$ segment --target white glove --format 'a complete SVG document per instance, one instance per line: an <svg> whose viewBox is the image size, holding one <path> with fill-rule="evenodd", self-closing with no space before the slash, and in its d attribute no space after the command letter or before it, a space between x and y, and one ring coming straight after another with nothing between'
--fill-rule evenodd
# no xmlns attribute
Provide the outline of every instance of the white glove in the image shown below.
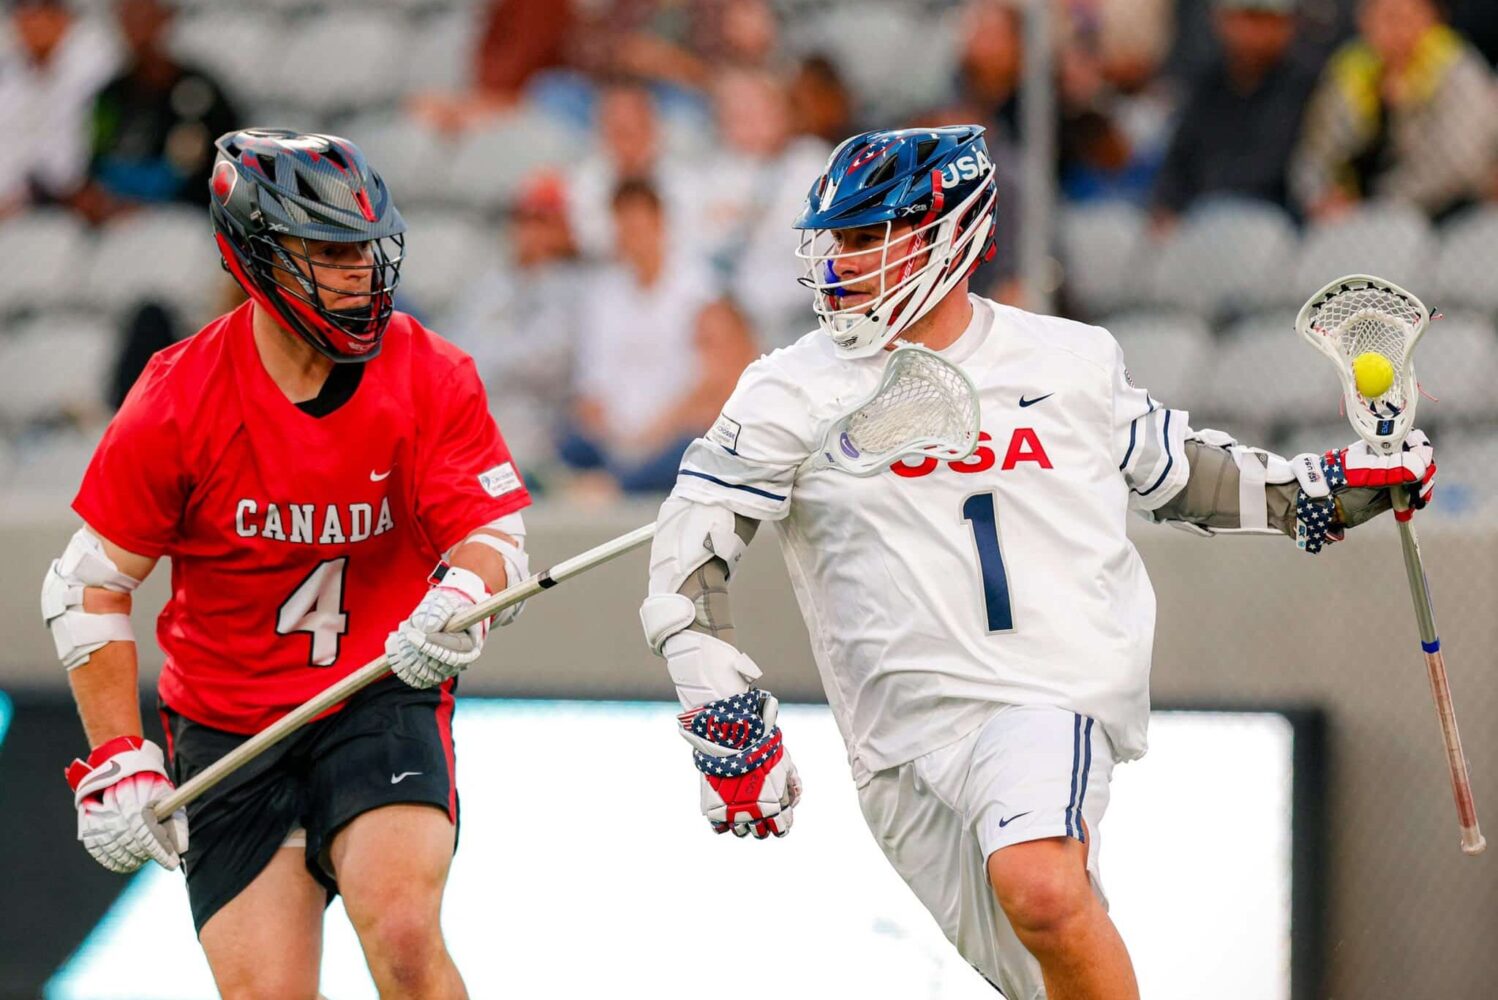
<svg viewBox="0 0 1498 1000"><path fill-rule="evenodd" d="M482 620L462 632L447 633L442 630L453 615L469 608L489 596L482 579L469 571L450 566L439 583L431 588L409 617L388 635L385 648L386 658L393 673L409 686L421 689L436 686L459 673L479 657L488 628L488 619Z"/></svg>
<svg viewBox="0 0 1498 1000"><path fill-rule="evenodd" d="M767 692L752 688L745 693L702 705L678 716L681 734L694 748L694 761L700 773L701 809L717 834L731 831L740 838L752 833L757 839L786 835L792 826L793 810L801 795L801 782L776 724L779 702Z"/></svg>
<svg viewBox="0 0 1498 1000"><path fill-rule="evenodd" d="M75 759L65 773L74 793L78 816L78 838L93 858L105 868L123 875L134 872L150 859L169 869L176 869L189 844L186 812L179 808L164 824L158 821L150 805L170 794L175 788L165 773L163 751L154 743L135 736L122 736L104 743L92 751L87 760Z"/></svg>

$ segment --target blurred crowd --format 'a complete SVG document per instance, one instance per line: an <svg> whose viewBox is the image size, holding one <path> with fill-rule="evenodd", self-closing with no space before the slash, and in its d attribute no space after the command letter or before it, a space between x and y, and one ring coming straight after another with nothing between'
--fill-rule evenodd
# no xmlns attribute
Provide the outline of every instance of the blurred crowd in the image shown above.
<svg viewBox="0 0 1498 1000"><path fill-rule="evenodd" d="M448 275L412 281L401 304L476 356L501 425L537 487L589 500L669 488L682 448L711 422L745 363L813 329L809 293L799 283L791 220L834 144L863 128L982 123L1001 179L999 254L974 277L977 292L1028 306L1016 251L1023 199L1025 4L1018 0L843 0L364 0L334 4L277 0L275 15L291 27L327 13L380 11L391 23L459 25L458 65L415 70L387 97L296 104L297 76L260 86L232 39L183 47L182 19L197 25L234 7L225 0L6 0L10 28L0 65L0 232L31 215L64 212L101 232L172 203L202 207L214 136L239 125L266 124L339 132L364 145L412 222L407 269L416 280L423 265L422 200L446 206L484 238L483 251L447 254ZM1490 0L1054 0L1055 183L1065 205L1126 204L1146 218L1151 241L1164 241L1195 213L1226 198L1276 206L1296 228L1326 225L1370 203L1404 205L1438 224L1498 199L1498 4ZM206 320L167 299L137 301L121 312L107 399L117 400L148 353ZM526 165L514 181L472 203L458 172L436 183L431 150L456 150ZM1062 253L1054 295L1061 310L1094 320ZM308 66L305 88L329 85ZM18 318L0 294L0 315Z"/></svg>

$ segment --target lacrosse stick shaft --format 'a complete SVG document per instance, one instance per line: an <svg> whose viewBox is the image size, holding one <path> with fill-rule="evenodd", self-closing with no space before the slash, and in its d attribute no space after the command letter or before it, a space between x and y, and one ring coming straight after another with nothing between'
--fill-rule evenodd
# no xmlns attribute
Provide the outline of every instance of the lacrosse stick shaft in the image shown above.
<svg viewBox="0 0 1498 1000"><path fill-rule="evenodd" d="M1409 508L1408 496L1404 489L1398 487L1392 492L1397 515L1403 555L1433 699L1441 729L1460 828L1462 852L1471 855L1480 853L1487 847L1477 818L1467 762L1461 743L1447 674L1434 621L1432 601L1412 520L1407 516Z"/></svg>
<svg viewBox="0 0 1498 1000"><path fill-rule="evenodd" d="M356 670L244 742L154 805L155 814L160 821L200 797L235 771L315 718L387 674L390 670L383 654ZM577 555L496 594L454 617L444 629L449 632L460 631L507 608L526 600L572 577L610 561L650 541L656 527L650 523Z"/></svg>

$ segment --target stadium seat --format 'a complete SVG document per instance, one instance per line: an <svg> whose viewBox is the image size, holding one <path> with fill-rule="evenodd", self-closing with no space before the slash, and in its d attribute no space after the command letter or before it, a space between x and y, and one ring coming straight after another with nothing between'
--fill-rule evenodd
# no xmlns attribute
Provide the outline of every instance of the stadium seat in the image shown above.
<svg viewBox="0 0 1498 1000"><path fill-rule="evenodd" d="M0 504L12 518L29 514L56 516L58 510L65 507L76 491L101 436L99 431L84 432L64 430L28 439L16 447L14 461L0 494Z"/></svg>
<svg viewBox="0 0 1498 1000"><path fill-rule="evenodd" d="M479 40L478 6L466 5L409 21L407 34L409 49L405 56L403 88L410 94L429 90L456 91L467 87L473 72L474 49ZM403 0L408 5L415 6L423 0Z"/></svg>
<svg viewBox="0 0 1498 1000"><path fill-rule="evenodd" d="M10 313L62 305L77 299L82 292L91 259L91 249L86 227L71 213L60 210L38 210L0 222L0 259L6 263L0 270L0 313Z"/></svg>
<svg viewBox="0 0 1498 1000"><path fill-rule="evenodd" d="M949 99L951 69L954 64L956 34L950 19L924 13L908 3L840 3L811 16L797 30L798 50L826 52L843 75L852 93L857 94L870 120L894 121L919 114ZM889 72L891 66L900 66L900 73Z"/></svg>
<svg viewBox="0 0 1498 1000"><path fill-rule="evenodd" d="M1493 488L1492 468L1498 467L1498 434L1490 429L1475 429L1432 435L1436 450L1437 470L1434 503L1418 517L1465 518L1498 512L1498 495Z"/></svg>
<svg viewBox="0 0 1498 1000"><path fill-rule="evenodd" d="M22 323L0 341L0 421L18 431L34 421L52 420L69 413L97 419L103 413L105 384L118 349L116 328L106 320L91 314L62 312L45 314Z"/></svg>
<svg viewBox="0 0 1498 1000"><path fill-rule="evenodd" d="M396 204L404 215L409 207L442 201L450 191L450 169L454 148L452 142L434 130L408 117L381 113L347 121L342 134L359 145L374 168L380 173L392 190Z"/></svg>
<svg viewBox="0 0 1498 1000"><path fill-rule="evenodd" d="M1498 282L1495 278L1495 267L1498 263L1498 206L1488 205L1464 213L1443 227L1433 290L1428 297L1421 295L1428 306L1445 309L1460 308L1480 309L1489 313L1498 313Z"/></svg>
<svg viewBox="0 0 1498 1000"><path fill-rule="evenodd" d="M1413 207L1396 204L1371 204L1359 208L1344 218L1310 228L1301 246L1294 272L1294 294L1303 301L1326 284L1342 276L1357 273L1371 274L1395 282L1423 298L1427 297L1436 249L1433 230L1425 216Z"/></svg>
<svg viewBox="0 0 1498 1000"><path fill-rule="evenodd" d="M1123 202L1103 202L1079 206L1068 206L1062 209L1059 229L1066 284L1078 307L1088 316L1100 316L1146 301L1149 292L1140 262L1147 245L1144 215L1137 207Z"/></svg>
<svg viewBox="0 0 1498 1000"><path fill-rule="evenodd" d="M1288 271L1298 239L1290 218L1278 207L1268 203L1242 200L1225 200L1208 203L1191 212L1160 250L1151 277L1152 299L1161 305L1189 310L1213 317L1237 315L1283 305L1299 306L1300 302L1287 302L1287 293L1293 297Z"/></svg>
<svg viewBox="0 0 1498 1000"><path fill-rule="evenodd" d="M472 212L475 207L496 208L503 206L511 199L520 182L541 166L562 166L576 159L586 142L584 138L528 109L522 109L502 119L491 127L471 134L460 145L453 160L447 202Z"/></svg>
<svg viewBox="0 0 1498 1000"><path fill-rule="evenodd" d="M1232 325L1218 345L1208 383L1211 388L1211 412L1269 427L1293 426L1337 417L1341 396L1340 383L1330 364L1294 331L1294 313L1270 313L1253 316ZM1236 433L1235 427L1223 428Z"/></svg>
<svg viewBox="0 0 1498 1000"><path fill-rule="evenodd" d="M206 213L193 207L162 208L122 218L102 229L81 298L93 308L119 315L144 300L158 299L173 303L189 325L203 318L223 287L222 268Z"/></svg>
<svg viewBox="0 0 1498 1000"><path fill-rule="evenodd" d="M1172 408L1194 410L1208 399L1204 377L1211 364L1211 357L1214 347L1212 333L1203 320L1189 314L1161 312L1136 312L1111 318L1102 323L1121 344L1131 378L1136 385L1147 389L1154 398Z"/></svg>
<svg viewBox="0 0 1498 1000"><path fill-rule="evenodd" d="M400 291L415 306L429 314L447 312L475 278L489 270L497 261L500 245L500 233L497 227L460 213L415 212L406 215L409 228L406 247L406 261L402 268Z"/></svg>
<svg viewBox="0 0 1498 1000"><path fill-rule="evenodd" d="M363 10L356 18L336 10L295 21L292 29L281 35L275 47L282 56L278 70L260 81L259 93L268 101L298 105L322 116L368 109L392 102L404 91L405 77L394 67L403 66L412 53L405 50L406 19L386 12Z"/></svg>
<svg viewBox="0 0 1498 1000"><path fill-rule="evenodd" d="M1302 453L1322 453L1329 449L1343 447L1357 439L1357 434L1345 418L1335 417L1329 420L1316 420L1291 427L1270 443L1270 449L1286 457ZM1263 446L1264 442L1244 442Z"/></svg>
<svg viewBox="0 0 1498 1000"><path fill-rule="evenodd" d="M1493 389L1498 383L1498 335L1492 323L1481 315L1453 314L1436 320L1417 345L1414 357L1416 373L1421 387L1432 399L1421 400L1419 415L1432 419L1468 421L1498 418L1498 394Z"/></svg>
<svg viewBox="0 0 1498 1000"><path fill-rule="evenodd" d="M179 58L214 74L241 106L241 110L259 120L253 112L265 98L268 81L279 74L284 47L280 40L290 34L281 17L273 12L252 12L234 5L208 8L195 13L187 5L174 24L171 49ZM233 39L233 44L225 44L225 39Z"/></svg>

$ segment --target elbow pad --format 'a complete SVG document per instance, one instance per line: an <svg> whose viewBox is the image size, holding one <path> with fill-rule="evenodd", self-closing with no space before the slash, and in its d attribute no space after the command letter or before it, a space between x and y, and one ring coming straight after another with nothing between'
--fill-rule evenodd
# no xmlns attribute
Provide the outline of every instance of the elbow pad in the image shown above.
<svg viewBox="0 0 1498 1000"><path fill-rule="evenodd" d="M649 594L641 606L640 616L647 643L654 652L665 657L682 706L688 709L746 692L761 673L752 659L715 633L727 634L725 601L721 622L701 619L709 608L707 591L696 595L703 600L703 607L683 590L703 589L699 570L714 578L706 583L717 590L719 598L752 537L758 523L723 508L671 497L662 505L651 555Z"/></svg>
<svg viewBox="0 0 1498 1000"><path fill-rule="evenodd" d="M139 586L140 581L121 572L107 554L100 539L85 527L75 532L63 554L49 566L41 590L42 616L53 637L59 659L67 671L87 663L91 654L112 641L135 642L129 615L119 612L103 614L84 611L84 590L91 587L129 594Z"/></svg>
<svg viewBox="0 0 1498 1000"><path fill-rule="evenodd" d="M715 559L722 562L725 582L731 578L758 523L736 515L726 508L671 497L663 504L657 520L657 531L652 545L649 581L649 595L641 608L641 620L647 642L654 653L662 654L666 639L689 628L696 619L696 603L681 592L696 571Z"/></svg>

